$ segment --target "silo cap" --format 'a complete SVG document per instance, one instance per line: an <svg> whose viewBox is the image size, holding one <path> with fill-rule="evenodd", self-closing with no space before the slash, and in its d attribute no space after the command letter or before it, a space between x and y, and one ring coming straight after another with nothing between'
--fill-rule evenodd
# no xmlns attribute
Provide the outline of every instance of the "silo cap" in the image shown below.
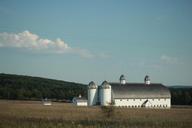
<svg viewBox="0 0 192 128"><path fill-rule="evenodd" d="M91 81L88 86L88 88L93 89L97 88L97 85L92 81Z"/></svg>
<svg viewBox="0 0 192 128"><path fill-rule="evenodd" d="M102 82L102 85L107 85L108 83L106 80Z"/></svg>
<svg viewBox="0 0 192 128"><path fill-rule="evenodd" d="M89 86L94 85L96 85L92 80L89 84Z"/></svg>
<svg viewBox="0 0 192 128"><path fill-rule="evenodd" d="M105 80L104 82L103 80L102 87L105 88L110 88L110 84Z"/></svg>

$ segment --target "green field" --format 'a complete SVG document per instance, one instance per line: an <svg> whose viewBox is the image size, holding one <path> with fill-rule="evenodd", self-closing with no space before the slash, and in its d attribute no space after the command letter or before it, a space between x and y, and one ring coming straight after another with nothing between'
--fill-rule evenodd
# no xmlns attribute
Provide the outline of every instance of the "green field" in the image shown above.
<svg viewBox="0 0 192 128"><path fill-rule="evenodd" d="M77 107L72 104L68 103L55 103L51 106L43 106L40 101L14 101L0 100L0 128L99 128L158 128L192 128L192 108L183 108L161 109L141 109L115 108L111 116L107 117L106 115L100 107Z"/></svg>

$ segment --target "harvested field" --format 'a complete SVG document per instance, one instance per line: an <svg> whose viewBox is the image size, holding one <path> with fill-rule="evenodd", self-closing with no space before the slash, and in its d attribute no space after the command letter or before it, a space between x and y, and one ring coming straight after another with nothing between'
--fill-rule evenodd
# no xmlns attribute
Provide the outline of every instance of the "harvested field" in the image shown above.
<svg viewBox="0 0 192 128"><path fill-rule="evenodd" d="M0 127L3 128L48 128L46 127L53 128L74 128L78 127L80 128L84 127L89 128L99 128L97 127L106 128L114 128L118 127L123 128L150 128L148 127L155 128L187 128L192 127L192 108L188 107L189 108L183 108L161 109L146 109L142 108L138 109L128 108L113 108L112 114L109 117L105 115L105 112L99 107L77 107L72 104L68 103L56 103L54 102L52 106L43 106L40 101L14 101L0 100Z"/></svg>

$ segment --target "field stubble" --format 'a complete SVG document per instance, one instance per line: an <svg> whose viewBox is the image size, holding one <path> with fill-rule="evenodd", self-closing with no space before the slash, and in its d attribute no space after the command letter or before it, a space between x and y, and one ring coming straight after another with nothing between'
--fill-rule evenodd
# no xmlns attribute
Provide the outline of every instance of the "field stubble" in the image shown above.
<svg viewBox="0 0 192 128"><path fill-rule="evenodd" d="M97 127L106 128L123 128L127 127L132 128L150 128L148 127L155 128L188 128L192 127L192 108L184 108L162 109L143 109L115 108L112 116L106 117L100 107L78 107L68 103L55 103L51 106L43 106L40 101L12 101L0 100L0 127L3 128L66 128L77 128L75 127L84 128L99 128Z"/></svg>

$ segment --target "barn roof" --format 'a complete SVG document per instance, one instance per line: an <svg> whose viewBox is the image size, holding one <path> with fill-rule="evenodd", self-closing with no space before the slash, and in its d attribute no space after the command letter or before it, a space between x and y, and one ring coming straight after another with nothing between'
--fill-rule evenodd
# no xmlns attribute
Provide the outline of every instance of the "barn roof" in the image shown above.
<svg viewBox="0 0 192 128"><path fill-rule="evenodd" d="M112 97L115 99L121 98L119 99L126 98L171 98L170 93L168 88L161 84L156 83L152 83L149 85L144 84L146 83L127 83L124 85L119 84L121 83L110 83L110 84L112 88Z"/></svg>
<svg viewBox="0 0 192 128"><path fill-rule="evenodd" d="M87 102L87 99L84 97L79 98L81 97L74 97L73 100L75 100L77 102Z"/></svg>

